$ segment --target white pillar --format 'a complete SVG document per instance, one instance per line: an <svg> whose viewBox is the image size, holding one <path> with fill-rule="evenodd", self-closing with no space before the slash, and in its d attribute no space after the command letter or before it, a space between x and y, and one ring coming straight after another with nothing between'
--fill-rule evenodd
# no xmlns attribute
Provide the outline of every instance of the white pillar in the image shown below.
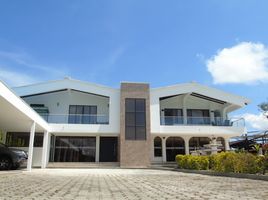
<svg viewBox="0 0 268 200"><path fill-rule="evenodd" d="M184 139L183 137L185 144L185 154L188 155L190 154L189 147L189 142L190 138L189 137L185 137Z"/></svg>
<svg viewBox="0 0 268 200"><path fill-rule="evenodd" d="M35 125L36 125L34 121L31 127L30 134L29 148L28 153L27 167L27 171L31 171L32 167L33 150L34 141L35 131Z"/></svg>
<svg viewBox="0 0 268 200"><path fill-rule="evenodd" d="M166 137L163 137L162 140L162 158L163 160L161 161L165 162L167 161L166 158Z"/></svg>
<svg viewBox="0 0 268 200"><path fill-rule="evenodd" d="M100 136L96 136L96 147L95 158L95 162L99 162L99 158L100 146Z"/></svg>
<svg viewBox="0 0 268 200"><path fill-rule="evenodd" d="M49 135L48 131L46 131L44 132L43 141L43 145L42 156L42 160L41 167L42 169L46 168L48 159L48 154L49 150L48 152L49 147L48 145Z"/></svg>
<svg viewBox="0 0 268 200"><path fill-rule="evenodd" d="M224 140L225 144L225 151L229 151L230 150L229 139L230 138L224 138L225 142Z"/></svg>

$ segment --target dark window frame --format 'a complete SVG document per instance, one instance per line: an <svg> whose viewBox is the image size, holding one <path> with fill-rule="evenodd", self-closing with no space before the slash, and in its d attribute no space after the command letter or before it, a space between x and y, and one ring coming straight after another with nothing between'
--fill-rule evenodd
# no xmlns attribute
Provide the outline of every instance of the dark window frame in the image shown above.
<svg viewBox="0 0 268 200"><path fill-rule="evenodd" d="M126 98L125 101L125 139L128 140L145 140L147 139L146 128L146 99L142 98ZM143 120L137 120L137 115L143 116ZM131 114L133 118L131 122L130 118ZM142 102L142 104L138 105L138 104Z"/></svg>

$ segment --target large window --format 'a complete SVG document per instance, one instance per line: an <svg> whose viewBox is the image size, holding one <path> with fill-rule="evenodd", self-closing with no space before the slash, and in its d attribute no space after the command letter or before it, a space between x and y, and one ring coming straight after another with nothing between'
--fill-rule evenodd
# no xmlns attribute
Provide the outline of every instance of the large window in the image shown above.
<svg viewBox="0 0 268 200"><path fill-rule="evenodd" d="M69 108L69 123L72 124L96 124L97 122L97 106L79 105L70 105Z"/></svg>
<svg viewBox="0 0 268 200"><path fill-rule="evenodd" d="M145 103L146 103L145 99L133 99L127 98L125 101L125 136L126 140L146 140L146 114L145 112L146 108Z"/></svg>
<svg viewBox="0 0 268 200"><path fill-rule="evenodd" d="M195 109L187 109L187 123L190 124L210 124L210 119L209 110Z"/></svg>
<svg viewBox="0 0 268 200"><path fill-rule="evenodd" d="M52 136L51 141L50 161L53 162L95 162L96 142L96 138L94 137L84 137L62 136Z"/></svg>
<svg viewBox="0 0 268 200"><path fill-rule="evenodd" d="M29 147L30 133L26 132L8 132L6 138L6 145L12 147ZM43 133L35 133L34 142L34 147L43 147Z"/></svg>

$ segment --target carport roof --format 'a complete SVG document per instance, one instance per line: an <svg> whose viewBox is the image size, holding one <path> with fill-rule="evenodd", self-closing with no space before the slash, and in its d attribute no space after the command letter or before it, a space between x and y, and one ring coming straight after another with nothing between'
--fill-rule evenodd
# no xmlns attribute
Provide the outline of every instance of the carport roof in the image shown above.
<svg viewBox="0 0 268 200"><path fill-rule="evenodd" d="M30 132L30 129L33 122L36 122L36 131L42 132L43 131L47 131L49 130L49 126L45 120L37 113L25 102L19 97L5 84L1 81L0 82L0 130L4 131L25 132Z"/></svg>

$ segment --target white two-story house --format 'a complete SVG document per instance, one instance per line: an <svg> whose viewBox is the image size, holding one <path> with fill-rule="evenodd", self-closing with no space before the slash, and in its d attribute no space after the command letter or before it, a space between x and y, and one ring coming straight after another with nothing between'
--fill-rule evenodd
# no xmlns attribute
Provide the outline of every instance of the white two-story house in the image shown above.
<svg viewBox="0 0 268 200"><path fill-rule="evenodd" d="M200 148L209 143L212 137L222 144L220 148L224 150L229 150L229 139L234 136L238 136L245 132L245 124L243 119L229 119L228 114L233 111L243 107L249 103L248 99L196 83L188 83L159 88L151 88L145 83L122 83L119 89L113 88L66 78L65 79L18 87L11 89L1 82L0 99L0 129L4 136L4 142L9 146L29 150L28 169L35 165L44 168L50 166L67 166L74 163L78 166L80 162L84 166L91 163L102 163L107 162L117 163L122 167L146 167L155 162L173 162L177 154L189 154L193 151Z"/></svg>

